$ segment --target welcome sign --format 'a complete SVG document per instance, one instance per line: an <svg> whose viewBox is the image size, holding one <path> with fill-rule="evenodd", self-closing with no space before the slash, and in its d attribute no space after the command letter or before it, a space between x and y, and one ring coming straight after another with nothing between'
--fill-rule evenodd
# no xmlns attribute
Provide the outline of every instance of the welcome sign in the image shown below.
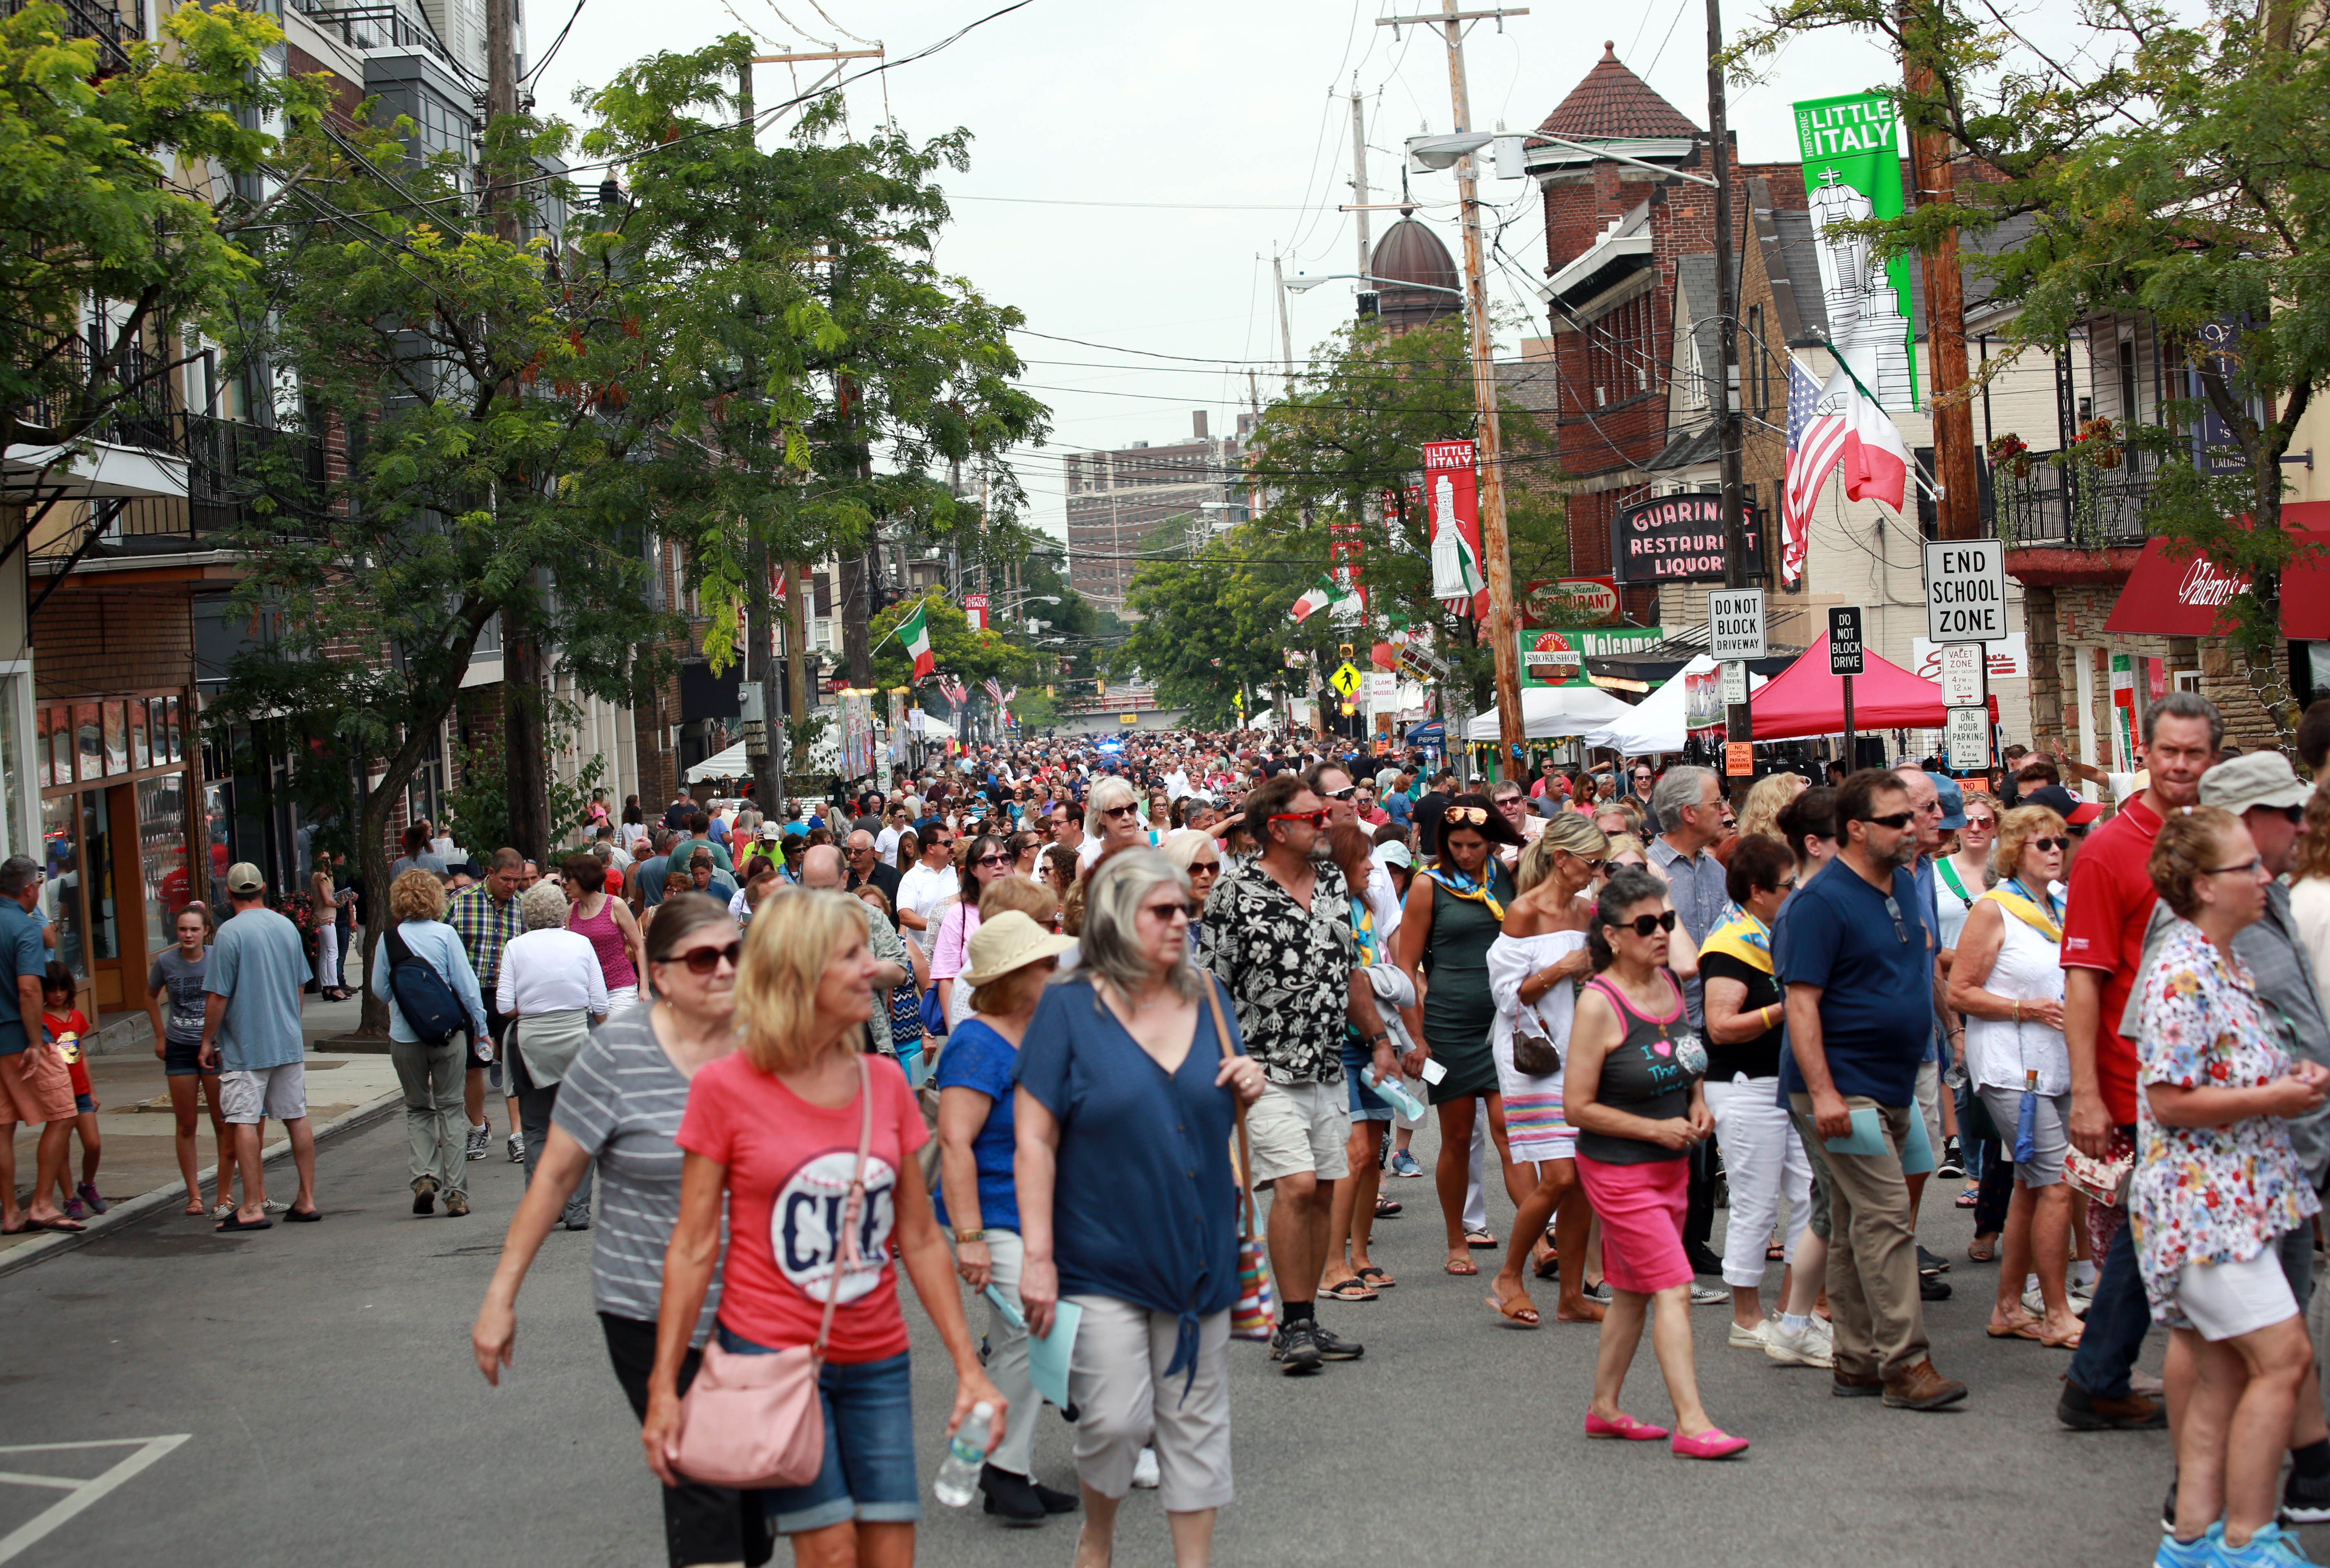
<svg viewBox="0 0 2330 1568"><path fill-rule="evenodd" d="M1833 224L1899 217L1905 212L1896 106L1882 95L1871 93L1800 102L1794 106L1830 339L1882 408L1892 412L1918 407L1909 256L1878 260L1868 236L1834 231Z"/></svg>

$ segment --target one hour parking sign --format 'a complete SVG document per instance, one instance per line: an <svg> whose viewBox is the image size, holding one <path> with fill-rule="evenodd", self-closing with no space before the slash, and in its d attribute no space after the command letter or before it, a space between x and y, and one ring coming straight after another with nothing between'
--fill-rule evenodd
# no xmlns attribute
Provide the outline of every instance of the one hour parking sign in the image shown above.
<svg viewBox="0 0 2330 1568"><path fill-rule="evenodd" d="M2008 637L2003 541L1995 540L1934 541L1924 545L1924 562L1929 640L1936 643L1985 642Z"/></svg>

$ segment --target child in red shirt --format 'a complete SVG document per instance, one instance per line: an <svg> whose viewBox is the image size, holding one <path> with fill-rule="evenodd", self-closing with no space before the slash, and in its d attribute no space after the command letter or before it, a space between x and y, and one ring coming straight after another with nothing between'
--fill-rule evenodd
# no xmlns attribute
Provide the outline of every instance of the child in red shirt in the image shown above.
<svg viewBox="0 0 2330 1568"><path fill-rule="evenodd" d="M50 962L43 978L43 1027L67 1064L76 1106L75 1128L82 1147L82 1172L77 1193L63 1190L65 1178L60 1175L61 1203L68 1218L81 1220L90 1214L104 1214L108 1206L93 1184L102 1151L97 1113L99 1108L88 1074L81 1042L90 1029L84 1015L72 1005L75 989L71 975L62 962Z"/></svg>

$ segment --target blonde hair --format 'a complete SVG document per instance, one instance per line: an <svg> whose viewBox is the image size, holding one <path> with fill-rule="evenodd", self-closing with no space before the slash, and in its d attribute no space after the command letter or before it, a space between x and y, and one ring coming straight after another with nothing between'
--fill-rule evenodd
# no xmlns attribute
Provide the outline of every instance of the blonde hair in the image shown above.
<svg viewBox="0 0 2330 1568"><path fill-rule="evenodd" d="M2166 815L2147 861L2147 874L2159 894L2178 916L2189 919L2199 910L2198 883L2215 864L2222 840L2241 826L2240 819L2221 807L2197 806Z"/></svg>
<svg viewBox="0 0 2330 1568"><path fill-rule="evenodd" d="M1647 860L1646 849L1643 842L1633 835L1621 835L1607 838L1606 861L1613 865L1629 854L1643 856Z"/></svg>
<svg viewBox="0 0 2330 1568"><path fill-rule="evenodd" d="M1039 923L1047 923L1057 912L1060 900L1052 887L1013 874L998 879L981 893L977 907L982 922L1011 910L1025 913Z"/></svg>
<svg viewBox="0 0 2330 1568"><path fill-rule="evenodd" d="M734 985L735 1015L742 1035L741 1051L756 1069L767 1072L796 1071L809 1064L819 1044L813 1037L817 996L825 969L854 940L866 941L867 907L840 893L799 889L790 896L762 905L744 931L744 949ZM844 1030L840 1048L853 1052L861 1031Z"/></svg>
<svg viewBox="0 0 2330 1568"><path fill-rule="evenodd" d="M1548 820L1539 836L1523 850L1518 867L1517 886L1525 893L1553 874L1556 853L1566 851L1581 861L1608 855L1610 840L1588 815L1570 810Z"/></svg>
<svg viewBox="0 0 2330 1568"><path fill-rule="evenodd" d="M1991 869L1996 881L2016 876L2025 847L2032 837L2045 836L2064 836L2069 833L2063 818L2049 807L2022 806L2011 811L1998 814L1998 833L1993 847Z"/></svg>
<svg viewBox="0 0 2330 1568"><path fill-rule="evenodd" d="M391 916L399 923L414 921L442 921L446 909L446 897L442 883L433 873L416 868L400 874L392 883L389 901Z"/></svg>
<svg viewBox="0 0 2330 1568"><path fill-rule="evenodd" d="M1810 785L1802 776L1790 771L1768 775L1750 787L1738 817L1738 832L1741 838L1757 835L1785 840L1776 825L1779 813Z"/></svg>

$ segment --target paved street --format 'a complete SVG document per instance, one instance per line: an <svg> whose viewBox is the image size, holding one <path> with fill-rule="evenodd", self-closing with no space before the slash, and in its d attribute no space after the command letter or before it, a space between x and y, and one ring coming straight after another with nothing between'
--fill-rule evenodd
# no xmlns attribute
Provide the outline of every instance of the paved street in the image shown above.
<svg viewBox="0 0 2330 1568"><path fill-rule="evenodd" d="M402 1120L393 1116L326 1146L319 1185L327 1223L232 1239L166 1212L0 1281L1 1472L111 1481L87 1493L0 1480L0 1563L33 1567L150 1562L193 1565L659 1564L657 1499L587 1305L587 1235L554 1233L522 1297L518 1367L497 1392L473 1372L466 1334L519 1189L518 1170L498 1159L473 1166L477 1216L414 1220L403 1185ZM2149 1562L2169 1453L2165 1434L2071 1435L2050 1418L2063 1354L1981 1335L1989 1270L1963 1261L1965 1215L1951 1209L1927 1225L1927 1243L1956 1258L1957 1299L1929 1308L1938 1365L1975 1391L1961 1411L1920 1416L1830 1397L1826 1376L1724 1348L1721 1308L1695 1313L1706 1402L1719 1423L1757 1443L1740 1461L1688 1466L1656 1446L1587 1442L1579 1434L1596 1337L1590 1327L1507 1328L1482 1303L1482 1282L1442 1277L1428 1181L1392 1184L1411 1212L1379 1227L1379 1259L1402 1282L1376 1303L1328 1306L1334 1327L1365 1339L1367 1358L1298 1383L1275 1376L1259 1346L1234 1346L1236 1503L1223 1517L1217 1562L1282 1564L1673 1562L1823 1565L2014 1560L2081 1565ZM1057 1522L1033 1537L932 1505L921 1542L923 1562L967 1565L1067 1562L1072 1525ZM915 1315L924 1471L934 1469L949 1379ZM1137 1493L1126 1509L1118 1563L1135 1568L1170 1561L1153 1495ZM1044 1478L1070 1486L1066 1426L1047 1412L1037 1457ZM1636 1412L1662 1420L1668 1409L1646 1345L1630 1386ZM36 1540L24 1538L61 1500L86 1506Z"/></svg>

